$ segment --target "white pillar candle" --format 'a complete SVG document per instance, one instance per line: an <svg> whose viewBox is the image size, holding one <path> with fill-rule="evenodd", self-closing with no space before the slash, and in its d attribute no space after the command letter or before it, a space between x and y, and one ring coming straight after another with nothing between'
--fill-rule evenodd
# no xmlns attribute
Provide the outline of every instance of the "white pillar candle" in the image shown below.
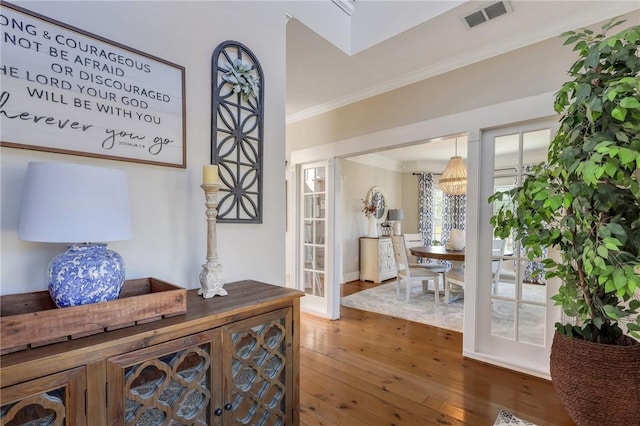
<svg viewBox="0 0 640 426"><path fill-rule="evenodd" d="M218 171L218 166L216 165L204 165L203 168L203 184L217 184L219 180Z"/></svg>

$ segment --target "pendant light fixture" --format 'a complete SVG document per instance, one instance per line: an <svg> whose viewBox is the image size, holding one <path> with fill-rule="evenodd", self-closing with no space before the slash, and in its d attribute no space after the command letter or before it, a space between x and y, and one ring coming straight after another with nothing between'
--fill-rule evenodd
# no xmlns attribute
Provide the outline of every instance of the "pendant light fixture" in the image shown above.
<svg viewBox="0 0 640 426"><path fill-rule="evenodd" d="M444 193L450 195L461 195L466 194L467 180L467 174L466 167L461 157L457 155L457 137L455 143L455 156L451 158L439 181L439 186Z"/></svg>

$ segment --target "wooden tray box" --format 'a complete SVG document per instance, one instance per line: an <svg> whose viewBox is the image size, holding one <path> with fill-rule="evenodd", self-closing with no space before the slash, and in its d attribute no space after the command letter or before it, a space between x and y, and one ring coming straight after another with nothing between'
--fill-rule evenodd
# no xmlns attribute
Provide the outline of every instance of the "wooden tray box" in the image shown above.
<svg viewBox="0 0 640 426"><path fill-rule="evenodd" d="M89 335L182 314L186 312L186 289L152 278L126 280L118 300L64 308L57 308L51 298L48 291L0 296L0 355L11 352L77 338Z"/></svg>

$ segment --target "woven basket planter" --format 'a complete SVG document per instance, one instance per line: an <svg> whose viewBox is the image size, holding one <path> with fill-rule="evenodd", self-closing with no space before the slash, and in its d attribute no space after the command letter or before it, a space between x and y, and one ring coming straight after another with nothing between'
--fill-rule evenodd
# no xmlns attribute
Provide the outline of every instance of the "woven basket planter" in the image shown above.
<svg viewBox="0 0 640 426"><path fill-rule="evenodd" d="M615 426L640 424L640 344L621 346L598 344L576 339L569 340L566 336L556 332L553 341L550 360L550 372L554 387L568 414L578 426Z"/></svg>

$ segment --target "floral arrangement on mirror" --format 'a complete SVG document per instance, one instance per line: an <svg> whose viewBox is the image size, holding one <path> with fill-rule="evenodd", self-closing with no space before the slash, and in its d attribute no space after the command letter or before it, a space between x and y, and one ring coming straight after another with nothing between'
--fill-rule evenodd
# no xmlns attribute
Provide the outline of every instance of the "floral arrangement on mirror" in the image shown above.
<svg viewBox="0 0 640 426"><path fill-rule="evenodd" d="M376 214L377 208L375 201L369 201L362 199L361 199L363 206L362 211L365 215L367 217L371 216Z"/></svg>

